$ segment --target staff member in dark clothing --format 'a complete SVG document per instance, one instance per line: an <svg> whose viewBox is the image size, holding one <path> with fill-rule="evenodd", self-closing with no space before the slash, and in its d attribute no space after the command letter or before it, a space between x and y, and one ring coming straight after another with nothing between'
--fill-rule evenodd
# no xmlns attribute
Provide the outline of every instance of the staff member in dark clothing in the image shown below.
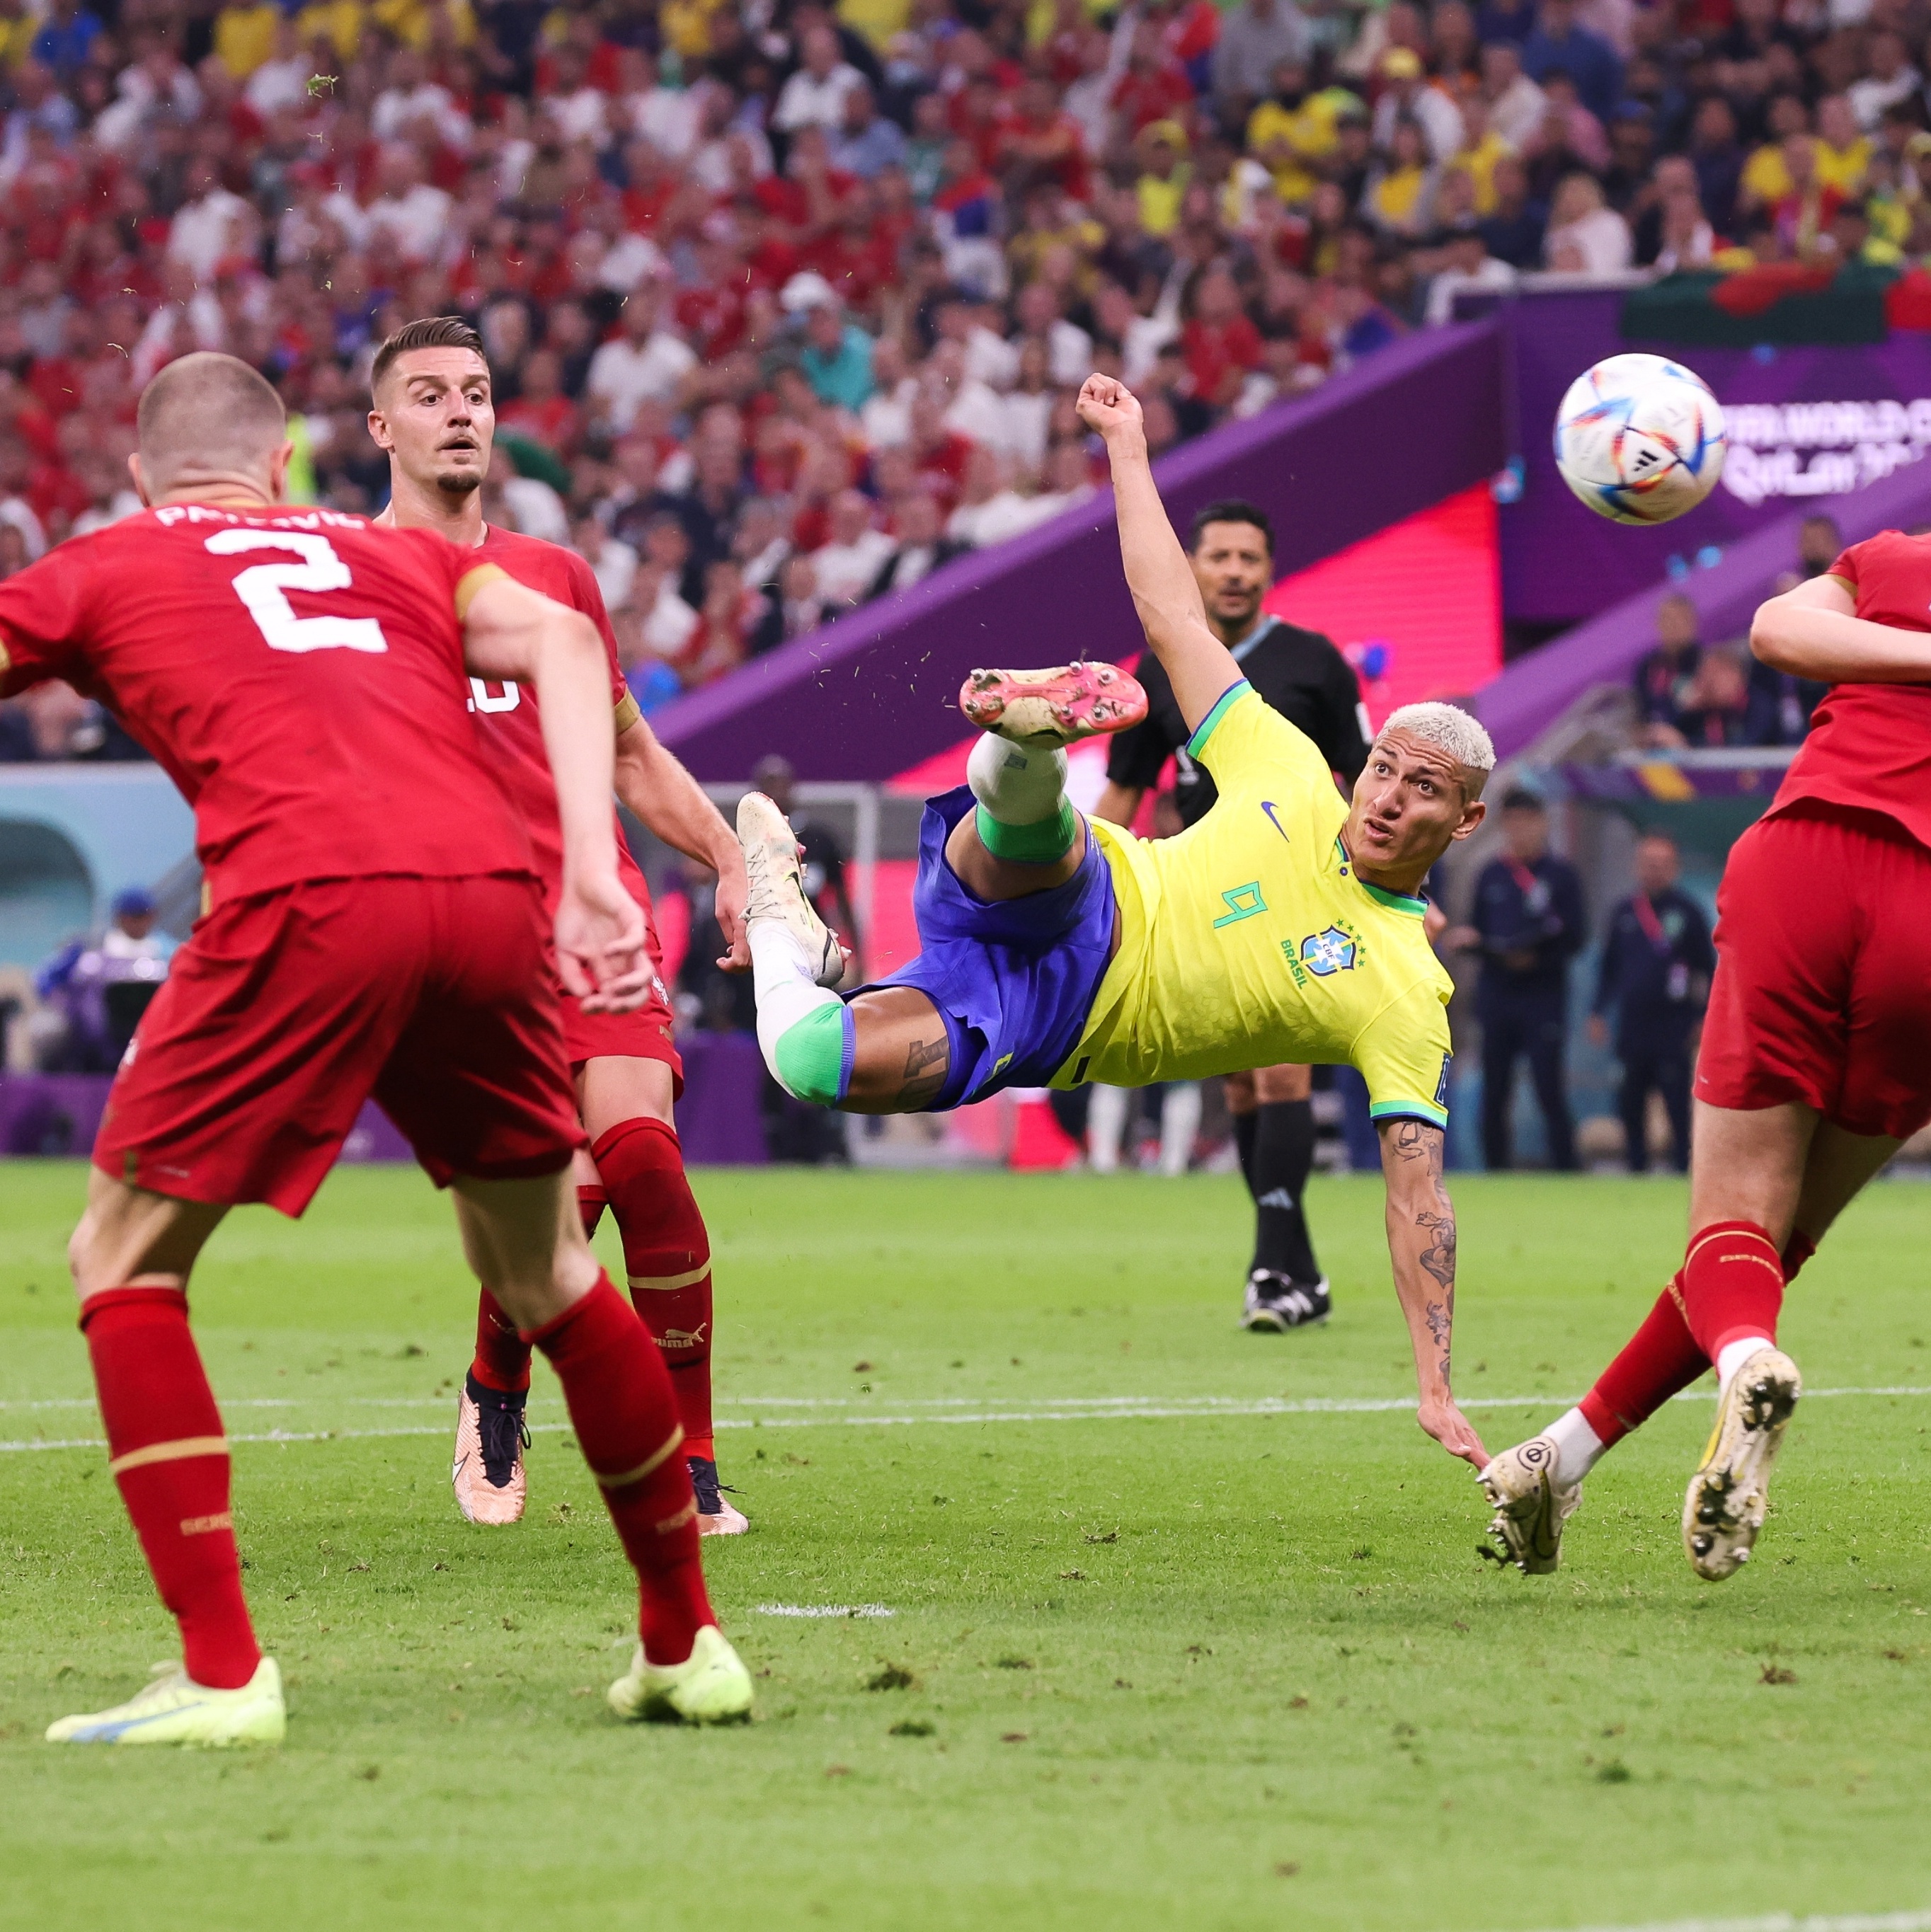
<svg viewBox="0 0 1931 1932"><path fill-rule="evenodd" d="M1261 602L1274 582L1272 531L1265 514L1251 503L1227 500L1207 506L1194 518L1189 550L1210 626L1229 649L1257 694L1312 740L1331 769L1351 785L1365 762L1371 735L1356 674L1331 639L1262 613ZM1316 1140L1309 1069L1283 1066L1230 1078L1225 1084L1244 1175L1257 1205L1257 1236L1244 1300L1242 1324L1250 1329L1281 1330L1326 1318L1332 1294L1314 1256L1302 1202ZM1199 822L1217 797L1212 778L1186 754L1189 734L1164 671L1149 652L1135 668L1149 704L1146 719L1112 740L1107 785L1095 814L1119 825L1131 824L1146 791L1157 784L1170 755L1176 760L1176 801L1185 826Z"/></svg>
<svg viewBox="0 0 1931 1932"><path fill-rule="evenodd" d="M1615 1050L1623 1070L1617 1108L1625 1129L1627 1162L1631 1172L1644 1172L1649 1166L1646 1123L1649 1094L1661 1093L1671 1125L1672 1165L1681 1173L1689 1167L1691 1072L1689 1040L1703 1007L1716 962L1710 928L1700 906L1678 886L1680 860L1677 846L1665 833L1651 832L1640 838L1635 853L1635 890L1614 908L1605 937L1590 1024L1592 1037L1606 1044L1611 1011L1615 1017Z"/></svg>
<svg viewBox="0 0 1931 1932"><path fill-rule="evenodd" d="M1547 808L1534 794L1518 788L1504 797L1500 815L1506 853L1485 867L1476 883L1472 924L1444 935L1449 950L1479 951L1483 958L1476 1008L1483 1030L1482 1134L1485 1165L1493 1172L1512 1166L1511 1103L1516 1060L1526 1054L1546 1126L1551 1166L1572 1172L1576 1165L1564 1070L1569 962L1584 943L1585 923L1581 883L1575 867L1548 852Z"/></svg>

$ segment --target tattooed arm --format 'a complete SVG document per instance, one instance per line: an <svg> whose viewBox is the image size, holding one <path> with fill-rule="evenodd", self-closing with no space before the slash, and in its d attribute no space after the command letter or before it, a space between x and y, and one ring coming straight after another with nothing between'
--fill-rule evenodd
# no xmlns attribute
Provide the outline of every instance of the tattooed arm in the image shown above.
<svg viewBox="0 0 1931 1932"><path fill-rule="evenodd" d="M1455 1300L1456 1232L1454 1210L1443 1180L1444 1132L1416 1120L1398 1119L1383 1123L1379 1133L1387 1192L1387 1232L1396 1289L1409 1329L1417 1372L1420 1426L1450 1452L1480 1468L1488 1460L1479 1437L1455 1404L1450 1386L1450 1352Z"/></svg>

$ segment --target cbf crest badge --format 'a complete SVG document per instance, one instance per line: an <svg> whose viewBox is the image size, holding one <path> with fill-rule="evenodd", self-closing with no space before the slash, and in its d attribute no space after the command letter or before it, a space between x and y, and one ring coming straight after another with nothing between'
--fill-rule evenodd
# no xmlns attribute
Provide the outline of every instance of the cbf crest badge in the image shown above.
<svg viewBox="0 0 1931 1932"><path fill-rule="evenodd" d="M1353 937L1338 926L1332 926L1321 932L1308 936L1301 944L1299 957L1308 970L1318 977L1351 969L1356 964L1356 950Z"/></svg>

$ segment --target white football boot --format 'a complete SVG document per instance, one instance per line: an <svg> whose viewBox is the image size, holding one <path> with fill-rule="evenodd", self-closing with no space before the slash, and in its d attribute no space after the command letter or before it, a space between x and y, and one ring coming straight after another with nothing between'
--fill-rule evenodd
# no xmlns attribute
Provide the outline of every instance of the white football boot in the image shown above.
<svg viewBox="0 0 1931 1932"><path fill-rule="evenodd" d="M797 939L812 968L816 985L835 988L845 971L845 956L836 937L820 917L805 890L796 838L786 818L770 798L758 792L746 794L737 807L736 830L746 864L748 886L746 920L776 919Z"/></svg>
<svg viewBox="0 0 1931 1932"><path fill-rule="evenodd" d="M1727 1579L1747 1561L1767 1514L1768 1478L1802 1390L1801 1376L1794 1362L1780 1351L1767 1345L1741 1364L1719 1398L1716 1424L1700 1466L1687 1489L1682 1520L1685 1550L1697 1575L1712 1582Z"/></svg>
<svg viewBox="0 0 1931 1932"><path fill-rule="evenodd" d="M1551 1574L1558 1569L1562 1531L1581 1501L1581 1484L1560 1485L1554 1480L1559 1452L1554 1438L1542 1435L1500 1453L1479 1472L1478 1479L1495 1511L1488 1532L1499 1539L1506 1555L1494 1560L1511 1562L1525 1574Z"/></svg>

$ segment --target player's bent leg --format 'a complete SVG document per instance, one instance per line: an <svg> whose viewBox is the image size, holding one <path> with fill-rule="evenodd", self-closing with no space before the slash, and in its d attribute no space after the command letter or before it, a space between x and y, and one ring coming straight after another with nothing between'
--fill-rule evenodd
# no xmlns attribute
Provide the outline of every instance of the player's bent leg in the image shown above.
<svg viewBox="0 0 1931 1932"><path fill-rule="evenodd" d="M1787 1282L1818 1246L1839 1214L1893 1157L1903 1142L1891 1136L1855 1135L1827 1120L1818 1124L1808 1151L1791 1228L1785 1243L1783 1264Z"/></svg>
<svg viewBox="0 0 1931 1932"><path fill-rule="evenodd" d="M639 1669L700 1676L711 1687L686 1710L669 1699L668 1715L704 1722L749 1714L751 1681L720 1634L704 1586L693 1495L669 1374L640 1318L600 1269L583 1238L566 1169L536 1179L488 1181L459 1178L452 1184L465 1244L474 1268L499 1283L498 1298L557 1373L578 1444L599 1488L639 1585Z"/></svg>
<svg viewBox="0 0 1931 1932"><path fill-rule="evenodd" d="M59 1720L46 1733L49 1742L221 1744L281 1741L286 1720L278 1670L257 1647L242 1594L231 1510L230 1457L222 1422L188 1325L186 1284L200 1247L226 1210L218 1204L183 1201L130 1186L95 1169L90 1174L88 1206L69 1248L113 1474L161 1595L182 1631L182 1663L122 1706Z"/></svg>
<svg viewBox="0 0 1931 1932"><path fill-rule="evenodd" d="M689 1185L674 1121L674 1080L668 1061L630 1055L599 1055L584 1062L577 1075L581 1112L592 1142L596 1169L621 1234L630 1297L669 1370L685 1436L684 1454L698 1501L700 1535L740 1534L749 1527L745 1515L730 1502L719 1478L712 1413L711 1364L714 1324L710 1244L703 1216Z"/></svg>
<svg viewBox="0 0 1931 1932"><path fill-rule="evenodd" d="M873 988L854 998L847 1009L853 1029L853 1054L845 1092L839 1103L847 1112L884 1114L925 1111L939 1096L950 1073L950 1042L945 1022L932 999L914 987L896 986Z"/></svg>

